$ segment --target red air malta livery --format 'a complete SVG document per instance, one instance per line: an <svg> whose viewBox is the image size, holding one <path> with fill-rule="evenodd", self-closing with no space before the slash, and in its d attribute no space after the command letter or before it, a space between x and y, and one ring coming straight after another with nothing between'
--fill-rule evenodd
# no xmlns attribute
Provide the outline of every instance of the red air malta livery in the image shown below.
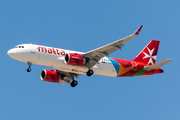
<svg viewBox="0 0 180 120"><path fill-rule="evenodd" d="M151 40L145 48L137 55L135 59L131 60L126 60L110 57L108 55L117 50L121 50L125 43L137 36L140 32L142 25L136 30L136 32L122 39L116 41L107 45L101 47L85 53L81 52L73 51L62 49L44 46L32 44L24 44L18 45L14 48L8 51L8 55L12 58L23 62L27 62L29 67L26 72L31 72L31 65L34 64L49 66L56 70L50 70L46 69L42 70L40 76L43 81L53 82L55 83L64 84L69 83L74 88L78 83L74 78L78 78L78 76L83 75L91 76L91 75L95 74L114 77L126 77L139 76L146 77L149 75L163 73L163 71L160 67L167 63L171 61L171 59L169 59L156 63L155 64L159 45L160 41L155 40Z"/></svg>

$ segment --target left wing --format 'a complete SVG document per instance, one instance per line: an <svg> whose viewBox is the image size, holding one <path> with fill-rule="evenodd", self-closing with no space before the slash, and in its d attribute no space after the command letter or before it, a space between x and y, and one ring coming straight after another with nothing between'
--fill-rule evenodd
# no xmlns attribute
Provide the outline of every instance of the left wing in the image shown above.
<svg viewBox="0 0 180 120"><path fill-rule="evenodd" d="M111 53L117 50L122 50L120 49L124 46L124 42L125 43L137 36L140 32L142 27L142 25L135 31L136 32L122 39L118 40L114 42L104 46L88 52L83 55L85 57L83 58L88 58L88 62L86 64L87 67L91 68L96 64L97 64L99 60L105 56L107 56Z"/></svg>

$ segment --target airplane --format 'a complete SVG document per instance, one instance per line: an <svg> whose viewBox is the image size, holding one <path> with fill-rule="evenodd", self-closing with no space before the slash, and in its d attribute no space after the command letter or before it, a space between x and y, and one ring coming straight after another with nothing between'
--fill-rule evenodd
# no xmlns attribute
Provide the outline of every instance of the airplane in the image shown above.
<svg viewBox="0 0 180 120"><path fill-rule="evenodd" d="M110 57L108 55L112 53L117 50L121 50L125 43L137 36L141 32L142 24L134 33L126 37L106 45L96 49L90 51L85 53L57 48L44 46L40 45L30 44L22 44L18 45L14 48L10 49L7 53L10 57L16 60L28 63L28 67L27 72L30 72L32 64L47 66L54 68L56 70L43 69L40 75L41 80L61 84L65 84L67 83L71 85L71 87L75 87L79 83L74 79L79 77L77 76L84 75L90 76L94 74L107 76L114 77L128 77L139 76L146 77L149 75L163 73L163 71L160 67L171 61L173 59L167 59L161 62L155 63L157 55L159 45L160 41L156 40L151 40L143 50L132 60L128 60Z"/></svg>

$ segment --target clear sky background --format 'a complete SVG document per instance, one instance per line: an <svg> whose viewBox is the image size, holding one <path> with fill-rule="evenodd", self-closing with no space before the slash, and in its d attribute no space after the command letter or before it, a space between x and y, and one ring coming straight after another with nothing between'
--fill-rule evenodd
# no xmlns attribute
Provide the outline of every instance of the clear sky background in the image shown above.
<svg viewBox="0 0 180 120"><path fill-rule="evenodd" d="M0 120L54 120L58 119L65 120L70 120L74 119L81 120L172 120L179 120L180 118L180 63L179 47L180 41L179 35L180 33L180 0L144 0L146 1L138 0L82 0L63 0L0 0L0 37L1 45L0 49L1 57L0 71L1 75L0 84ZM170 58L174 60L162 67L166 71L162 74L149 76L145 78L140 77L126 78L121 77L117 78L95 75L90 77L83 75L78 79L79 85L73 89L69 84L61 85L40 80L40 74L42 69L52 69L45 66L33 65L30 73L25 72L28 67L27 63L20 62L13 59L7 55L7 51L19 44L26 43L31 43L54 47L86 52L102 46L124 37L133 33L140 25L143 25L140 35L125 44L121 51L114 52L109 56L125 59L132 60L146 45L149 41L153 39L161 41L158 53L157 62Z"/></svg>

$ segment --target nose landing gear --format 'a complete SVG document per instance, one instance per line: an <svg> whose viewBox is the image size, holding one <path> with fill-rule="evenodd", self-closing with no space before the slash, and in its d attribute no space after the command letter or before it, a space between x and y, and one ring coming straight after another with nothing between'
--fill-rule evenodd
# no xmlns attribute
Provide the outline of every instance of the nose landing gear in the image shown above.
<svg viewBox="0 0 180 120"><path fill-rule="evenodd" d="M31 67L32 63L28 62L29 69L28 67L27 72L30 72L31 71Z"/></svg>

